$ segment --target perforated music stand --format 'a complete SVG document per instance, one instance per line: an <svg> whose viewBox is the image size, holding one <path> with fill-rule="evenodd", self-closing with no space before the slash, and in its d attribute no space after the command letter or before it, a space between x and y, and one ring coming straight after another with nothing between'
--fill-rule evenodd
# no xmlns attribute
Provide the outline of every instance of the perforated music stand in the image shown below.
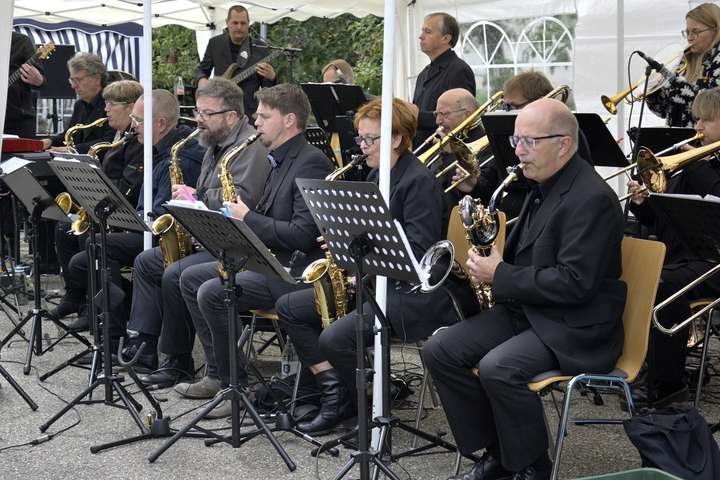
<svg viewBox="0 0 720 480"><path fill-rule="evenodd" d="M202 210L168 204L166 208L174 217L185 228L214 256L221 261L223 268L227 273L224 304L227 310L229 331L228 337L230 358L229 357L230 384L202 409L198 415L153 453L148 458L151 463L191 429L195 429L211 437L205 445L221 442L229 443L233 448L238 448L246 441L260 434L266 437L286 464L290 471L294 471L296 466L272 432L256 411L247 395L247 387L239 383L238 376L238 343L244 343L249 335L249 330L244 331L242 338L238 341L236 302L237 291L236 274L243 268L292 283L297 283L277 260L268 249L244 222L224 215L218 211ZM225 399L231 402L231 434L226 437L197 425L202 419ZM255 424L257 431L241 435L240 407L241 403Z"/></svg>
<svg viewBox="0 0 720 480"><path fill-rule="evenodd" d="M125 378L113 373L112 368L109 328L110 320L109 294L110 290L110 274L107 262L107 230L109 225L127 230L143 232L149 229L123 195L101 169L95 165L73 160L54 160L48 163L76 202L83 207L92 221L97 224L100 235L100 257L101 291L97 294L101 297L102 313L93 320L102 322L102 348L100 349L100 329L96 327L94 333L93 357L91 371L92 373L102 354L102 362L103 370L89 386L48 421L40 426L40 431L44 431L74 406L84 402L83 397L90 396L97 387L104 386L104 405L117 406L113 392L117 393L119 399L130 414L142 433L150 433L146 424L138 415L142 407L129 393L122 383ZM89 265L94 264L94 258L89 258ZM93 309L95 298L90 303ZM90 240L94 240L94 236L91 232ZM91 269L91 278L94 273ZM91 246L90 251L95 251Z"/></svg>
<svg viewBox="0 0 720 480"><path fill-rule="evenodd" d="M349 271L354 271L359 285L356 298L356 312L359 319L356 323L356 371L358 418L358 450L337 474L336 479L344 477L355 464L360 464L360 479L368 480L370 462L392 480L398 478L380 459L390 448L392 427L397 427L410 433L451 451L458 451L455 446L439 438L403 424L396 418L390 416L390 397L387 381L382 386L382 416L373 420L372 425L380 428L380 452L371 453L369 449L366 385L369 373L364 364L364 320L363 303L367 300L381 324L382 364L385 379L390 370L389 324L368 290L366 275L380 275L418 285L421 276L410 246L399 224L393 219L377 185L369 182L352 182L297 179L296 182L337 265ZM326 446L334 446L354 436L354 431L333 442L328 442ZM318 455L325 449L319 449Z"/></svg>
<svg viewBox="0 0 720 480"><path fill-rule="evenodd" d="M315 126L305 128L305 137L308 142L309 143L319 149L330 159L333 164L338 164L327 135L322 128Z"/></svg>
<svg viewBox="0 0 720 480"><path fill-rule="evenodd" d="M39 226L42 219L57 221L67 221L67 217L47 191L40 185L26 166L31 162L18 158L13 158L3 162L0 166L3 172L2 179L16 198L20 200L30 214L29 219L32 231L33 245L33 265L34 303L33 308L0 342L1 349L14 335L18 334L25 324L32 320L32 327L23 371L26 376L30 371L33 352L39 357L70 334L88 348L91 344L82 336L70 330L60 321L44 309L41 304L39 257ZM59 330L63 332L57 340L44 349L42 341L42 318L50 320Z"/></svg>

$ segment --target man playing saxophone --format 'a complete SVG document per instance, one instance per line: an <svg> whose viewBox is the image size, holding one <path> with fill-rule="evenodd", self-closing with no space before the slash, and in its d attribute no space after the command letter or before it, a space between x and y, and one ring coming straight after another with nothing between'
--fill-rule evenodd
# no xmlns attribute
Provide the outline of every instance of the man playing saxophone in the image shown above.
<svg viewBox="0 0 720 480"><path fill-rule="evenodd" d="M299 424L297 428L308 433L321 434L330 430L342 420L355 413L355 325L357 316L351 304L348 309L353 311L335 321L323 330L315 305L314 292L311 288L283 295L276 303L276 312L286 328L304 366L312 372L321 392L321 409L315 418ZM392 140L389 211L403 226L416 257L420 258L432 244L444 238L447 216L442 188L432 175L408 149L415 134L416 117L409 103L393 99ZM455 318L447 295L439 290L431 294L410 293L410 286L406 282L388 281L387 317L392 327L393 334L405 342L413 342L427 337L438 327L451 323ZM380 154L381 99L378 98L362 106L354 118L359 135L356 139L367 158L367 164L372 170L367 181L377 182ZM371 329L367 328L367 338L371 337Z"/></svg>
<svg viewBox="0 0 720 480"><path fill-rule="evenodd" d="M180 291L180 274L191 266L201 264L215 265L215 258L204 250L188 255L166 267L161 249L156 247L141 253L135 260L133 297L128 327L131 332L130 353L143 341L147 344L141 363L150 366L157 364L157 349L166 355L164 364L157 370L141 377L143 382L164 387L171 386L181 380L191 380L194 371L192 353L195 336L195 328ZM198 141L205 151L201 169L195 189L189 183L172 185L172 199L196 199L203 202L209 209L218 210L223 204L223 186L220 176L222 168L221 161L226 152L243 143L256 132L244 112L242 90L230 81L214 77L197 90L195 116L200 132ZM255 142L233 158L229 165L229 170L234 182L232 186L244 203L255 204L259 200L270 169L266 148L259 142ZM210 364L212 352L211 344L205 351Z"/></svg>
<svg viewBox="0 0 720 480"><path fill-rule="evenodd" d="M310 111L309 99L299 86L287 84L280 84L257 93L258 106L255 123L262 143L269 151L268 157L272 170L259 202L247 204L240 196L235 202L227 202L226 206L233 217L243 220L293 275L299 275L310 261L323 256L315 240L319 233L295 180L297 178L324 178L331 170L331 163L322 152L307 142L304 133ZM196 265L185 270L181 276L181 290L206 353L209 374L196 383L180 383L174 389L181 394L190 398L211 397L230 382L229 374L228 325L227 314L223 301L225 293L214 262L209 265ZM236 279L239 294L236 299L236 310L241 313L254 309L273 309L276 299L287 292L303 288L247 270L237 274ZM208 414L208 419L230 415L230 401L225 401ZM247 373L241 369L239 382L247 384Z"/></svg>
<svg viewBox="0 0 720 480"><path fill-rule="evenodd" d="M565 105L555 99L540 99L524 108L517 116L511 143L520 161L524 174L534 185L524 204L517 226L508 237L502 258L495 248L486 258L470 250L467 267L474 281L490 283L495 303L493 307L433 335L423 347L422 355L438 389L448 421L460 452L466 455L485 448L482 458L470 471L451 478L455 480L488 480L506 478L529 480L549 479L551 471L542 402L527 386L528 381L539 373L558 368L569 375L590 371L610 371L621 353L623 342L621 318L627 289L620 279L623 219L616 195L587 162L577 155L578 127L575 117ZM479 366L479 378L471 371Z"/></svg>
<svg viewBox="0 0 720 480"><path fill-rule="evenodd" d="M165 213L163 204L170 199L169 163L169 148L187 132L188 128L177 129L179 107L176 99L169 91L157 89L152 91L153 109L153 158L152 187L153 195L152 214L156 216ZM110 332L113 351L116 351L119 338L125 336L127 315L123 308L123 298L120 268L124 266L130 266L143 248L143 235L139 232L112 232L107 235L107 255L111 273L110 303L113 310L111 317ZM182 166L186 171L187 182L194 182L198 177L201 150L196 146L185 150L181 160ZM88 255L83 251L72 257L69 263L69 276L73 277L74 281L82 285L88 274ZM142 96L134 105L132 116L134 127L140 131L143 123L144 101ZM143 212L143 195L137 201L137 213L141 216ZM140 132L137 139L143 144L146 140Z"/></svg>

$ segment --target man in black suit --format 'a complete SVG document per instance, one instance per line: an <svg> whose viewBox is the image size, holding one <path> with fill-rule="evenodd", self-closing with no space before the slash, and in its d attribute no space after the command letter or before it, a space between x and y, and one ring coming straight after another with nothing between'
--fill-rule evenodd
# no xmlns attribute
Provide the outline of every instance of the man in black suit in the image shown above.
<svg viewBox="0 0 720 480"><path fill-rule="evenodd" d="M433 114L439 96L444 92L453 88L463 88L467 90L474 96L476 88L475 78L471 67L456 55L452 49L457 43L459 36L459 27L455 18L446 13L431 13L425 17L420 38L420 48L432 62L421 71L417 79L412 103L419 107L418 128L415 138L414 145L419 145L436 130L435 118Z"/></svg>
<svg viewBox="0 0 720 480"><path fill-rule="evenodd" d="M134 263L132 303L128 328L132 341L131 350L143 342L147 344L146 352L151 356L143 362L151 365L157 348L165 355L165 361L157 371L139 378L145 383L163 388L191 379L194 371L192 355L195 338L195 329L180 291L180 274L192 265L215 264L213 256L203 249L186 256L168 266L164 264L161 248L157 247L138 254ZM199 131L198 144L188 143L181 152L201 148L203 152L202 163L196 186L183 172L185 184L172 184L172 200L201 200L209 209L219 210L223 203L223 192L220 180L221 160L227 151L244 142L256 132L243 111L243 91L227 79L217 78L209 81L196 91L196 117ZM262 194L262 188L270 171L266 161L267 149L259 142L255 142L231 159L228 169L233 178L235 191L243 201L257 202ZM212 345L203 344L206 356L212 356Z"/></svg>
<svg viewBox="0 0 720 480"><path fill-rule="evenodd" d="M622 349L623 337L621 319L627 289L620 279L623 218L616 196L590 165L577 155L578 125L570 110L557 100L541 99L529 105L518 114L512 142L526 178L536 183L523 206L517 227L510 233L502 258L495 247L487 258L470 251L467 267L474 281L491 283L495 302L494 307L437 333L425 344L422 354L438 388L448 421L461 453L469 453L485 448L484 456L471 470L452 479L479 480L509 478L529 480L549 478L551 470L542 404L538 396L527 388L528 381L543 371L558 369L569 375L587 371L606 372L611 370ZM473 367L479 367L479 379L471 372Z"/></svg>
<svg viewBox="0 0 720 480"><path fill-rule="evenodd" d="M240 5L233 5L228 11L225 32L210 39L203 58L196 71L195 77L198 87L202 86L208 79L213 71L215 76L223 75L232 63L236 63L238 68L234 73L239 73L244 69L255 66L256 73L238 84L244 92L244 105L246 114L251 117L258 105L254 95L259 89L271 86L276 83L276 73L271 64L260 61L268 55L269 51L264 41L250 37L249 32L250 23L248 10Z"/></svg>
<svg viewBox="0 0 720 480"><path fill-rule="evenodd" d="M35 48L28 36L12 31L9 72L11 76L16 71L20 70L20 79L8 87L7 102L4 126L4 133L17 135L26 138L32 138L35 134L35 110L32 93L32 89L41 87L45 82L42 66L37 67L25 63L35 54Z"/></svg>
<svg viewBox="0 0 720 480"><path fill-rule="evenodd" d="M269 149L268 160L273 167L260 200L252 209L241 197L234 203L225 203L231 215L244 221L285 267L290 268L291 275L298 276L309 262L323 255L315 240L319 233L298 187L295 178L324 178L331 170L331 164L324 154L305 140L304 132L310 111L310 104L304 92L296 85L282 84L257 92L258 106L255 124L261 136L260 141ZM214 387L219 388L230 383L227 314L223 302L225 293L216 265L195 265L181 274L181 290L202 343L213 349L209 356L206 350L209 372L216 371L216 377L205 378L194 384L179 383L175 389L182 395L192 398L211 394ZM302 287L247 270L236 275L239 295L236 301L237 311L242 313L252 309L272 309L279 296ZM208 414L208 418L218 418L230 415L230 401L225 401ZM246 372L240 371L240 383L247 383Z"/></svg>

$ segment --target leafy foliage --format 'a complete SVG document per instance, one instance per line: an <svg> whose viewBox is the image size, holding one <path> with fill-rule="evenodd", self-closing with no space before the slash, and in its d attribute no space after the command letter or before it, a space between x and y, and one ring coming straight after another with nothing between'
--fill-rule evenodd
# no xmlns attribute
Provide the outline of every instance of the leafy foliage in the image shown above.
<svg viewBox="0 0 720 480"><path fill-rule="evenodd" d="M189 86L199 61L197 50L197 44L194 31L178 25L167 25L153 30L153 40L152 44L153 56L153 84L155 88L164 88L174 92L175 83L178 77L182 77L185 83Z"/></svg>

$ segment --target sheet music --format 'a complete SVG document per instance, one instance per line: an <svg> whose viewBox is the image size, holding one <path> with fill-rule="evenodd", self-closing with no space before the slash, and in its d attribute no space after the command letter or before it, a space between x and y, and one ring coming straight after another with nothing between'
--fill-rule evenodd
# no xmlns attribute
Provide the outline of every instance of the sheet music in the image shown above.
<svg viewBox="0 0 720 480"><path fill-rule="evenodd" d="M32 163L31 161L17 157L13 157L1 163L0 164L0 168L4 174L8 174L13 172L20 168Z"/></svg>
<svg viewBox="0 0 720 480"><path fill-rule="evenodd" d="M187 208L190 208L198 210L210 210L202 201L196 200L187 200L171 199L166 203L167 205L176 206Z"/></svg>

